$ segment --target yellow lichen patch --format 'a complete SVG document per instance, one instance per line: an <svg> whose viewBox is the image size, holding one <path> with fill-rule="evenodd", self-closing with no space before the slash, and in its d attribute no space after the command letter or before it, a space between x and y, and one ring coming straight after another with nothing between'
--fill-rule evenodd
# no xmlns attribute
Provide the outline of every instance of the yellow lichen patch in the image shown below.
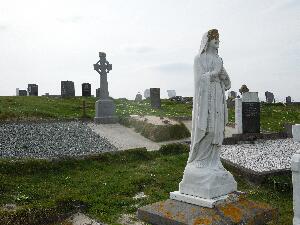
<svg viewBox="0 0 300 225"><path fill-rule="evenodd" d="M220 209L224 214L224 215L228 217L233 221L236 223L241 221L242 217L242 210L231 204L229 204L225 205L226 206L220 208Z"/></svg>
<svg viewBox="0 0 300 225"><path fill-rule="evenodd" d="M164 213L166 218L171 219L173 218L172 213L168 211L164 211L166 212Z"/></svg>
<svg viewBox="0 0 300 225"><path fill-rule="evenodd" d="M180 212L179 212L176 214L176 218L181 221L184 221L185 219L185 214Z"/></svg>
<svg viewBox="0 0 300 225"><path fill-rule="evenodd" d="M212 220L208 218L196 218L193 224L194 225L208 225L212 224Z"/></svg>
<svg viewBox="0 0 300 225"><path fill-rule="evenodd" d="M196 208L192 207L194 208L191 208L191 212L194 213L196 212Z"/></svg>

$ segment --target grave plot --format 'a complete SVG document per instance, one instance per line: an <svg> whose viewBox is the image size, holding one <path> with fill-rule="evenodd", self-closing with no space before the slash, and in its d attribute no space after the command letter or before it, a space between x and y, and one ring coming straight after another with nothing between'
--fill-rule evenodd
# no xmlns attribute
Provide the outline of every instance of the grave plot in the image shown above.
<svg viewBox="0 0 300 225"><path fill-rule="evenodd" d="M81 156L116 150L115 146L109 143L107 139L100 136L93 132L92 129L83 123L75 122L52 122L50 123L42 122L40 123L10 123L0 124L0 158L36 158L43 159L69 157Z"/></svg>
<svg viewBox="0 0 300 225"><path fill-rule="evenodd" d="M126 126L135 128L135 131L141 133L145 137L153 141L158 142L172 140L176 140L190 137L190 133L187 127L181 122L176 121L165 117L149 116L145 116L131 115L130 117L122 118L120 123Z"/></svg>
<svg viewBox="0 0 300 225"><path fill-rule="evenodd" d="M300 149L300 142L294 142L293 139L287 138L288 139L265 140L261 139L256 141L253 143L245 143L233 145L223 145L222 148L221 157L223 162L237 169L240 173L244 175L252 181L258 183L262 182L265 178L267 176L285 172L290 173L291 165L291 157L296 151Z"/></svg>

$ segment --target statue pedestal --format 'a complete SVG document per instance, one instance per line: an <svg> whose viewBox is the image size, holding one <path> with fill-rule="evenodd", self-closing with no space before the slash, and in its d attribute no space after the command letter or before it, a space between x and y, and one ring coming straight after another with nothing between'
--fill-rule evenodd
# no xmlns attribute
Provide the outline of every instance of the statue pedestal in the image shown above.
<svg viewBox="0 0 300 225"><path fill-rule="evenodd" d="M201 224L218 225L227 225L248 224L263 225L270 221L275 221L274 225L276 223L279 211L266 204L258 203L241 198L241 199L233 203L226 203L218 205L214 208L208 208L170 199L142 207L138 209L137 214L138 218L150 224L157 225L168 225L172 224L181 225Z"/></svg>
<svg viewBox="0 0 300 225"><path fill-rule="evenodd" d="M115 114L116 108L115 110L115 105L112 99L99 99L95 104L96 114L94 120L95 123L107 124L116 123L118 122L118 118Z"/></svg>
<svg viewBox="0 0 300 225"><path fill-rule="evenodd" d="M230 193L237 191L237 184L232 174L223 168L220 162L220 167L215 169L211 168L199 168L192 164L187 164L185 169L183 178L179 185L179 192L189 196L193 196L210 200L219 197L224 196ZM205 204L201 206L206 206Z"/></svg>

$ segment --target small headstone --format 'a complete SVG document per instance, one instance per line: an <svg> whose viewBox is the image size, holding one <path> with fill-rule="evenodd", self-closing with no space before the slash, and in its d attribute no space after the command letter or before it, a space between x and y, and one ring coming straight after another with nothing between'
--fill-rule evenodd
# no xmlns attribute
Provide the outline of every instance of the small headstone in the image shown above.
<svg viewBox="0 0 300 225"><path fill-rule="evenodd" d="M161 106L160 92L160 88L150 88L150 94L151 104L152 108L160 108Z"/></svg>
<svg viewBox="0 0 300 225"><path fill-rule="evenodd" d="M25 90L19 90L19 96L27 96L27 91Z"/></svg>
<svg viewBox="0 0 300 225"><path fill-rule="evenodd" d="M268 103L273 103L274 101L274 94L271 92L266 91L265 94L267 104Z"/></svg>
<svg viewBox="0 0 300 225"><path fill-rule="evenodd" d="M16 88L16 96L19 96L19 88Z"/></svg>
<svg viewBox="0 0 300 225"><path fill-rule="evenodd" d="M236 98L235 101L235 126L236 132L237 134L241 134L243 133L242 116L242 99L240 98Z"/></svg>
<svg viewBox="0 0 300 225"><path fill-rule="evenodd" d="M174 90L167 90L168 96L170 98L177 96L176 95L176 91Z"/></svg>
<svg viewBox="0 0 300 225"><path fill-rule="evenodd" d="M146 89L144 92L144 98L146 99L150 98L150 89Z"/></svg>
<svg viewBox="0 0 300 225"><path fill-rule="evenodd" d="M288 104L292 102L291 96L287 96L286 99L286 104Z"/></svg>
<svg viewBox="0 0 300 225"><path fill-rule="evenodd" d="M293 224L296 225L300 224L300 191L299 193L300 187L300 150L298 150L292 157L291 167L292 173L293 191L293 205L294 213Z"/></svg>
<svg viewBox="0 0 300 225"><path fill-rule="evenodd" d="M85 97L91 97L91 84L87 83L82 83L82 96Z"/></svg>
<svg viewBox="0 0 300 225"><path fill-rule="evenodd" d="M292 125L292 132L293 140L297 142L300 142L300 124L294 124L296 125Z"/></svg>
<svg viewBox="0 0 300 225"><path fill-rule="evenodd" d="M75 97L75 91L74 82L72 81L61 81L61 97Z"/></svg>
<svg viewBox="0 0 300 225"><path fill-rule="evenodd" d="M141 102L142 100L142 96L139 91L135 98L136 103L137 102Z"/></svg>
<svg viewBox="0 0 300 225"><path fill-rule="evenodd" d="M96 97L98 97L99 99L100 95L100 88L97 88L96 91Z"/></svg>
<svg viewBox="0 0 300 225"><path fill-rule="evenodd" d="M292 132L292 125L294 124L289 123L285 123L284 126L284 131L286 134L288 138L292 138L293 137Z"/></svg>
<svg viewBox="0 0 300 225"><path fill-rule="evenodd" d="M38 96L38 85L34 84L28 84L28 89L27 87L28 93L28 95L31 96Z"/></svg>
<svg viewBox="0 0 300 225"><path fill-rule="evenodd" d="M230 91L228 94L228 98L230 98L235 99L237 96L237 92L233 91Z"/></svg>
<svg viewBox="0 0 300 225"><path fill-rule="evenodd" d="M245 92L247 93L243 93L242 100L242 121L243 133L260 133L260 104L257 92Z"/></svg>

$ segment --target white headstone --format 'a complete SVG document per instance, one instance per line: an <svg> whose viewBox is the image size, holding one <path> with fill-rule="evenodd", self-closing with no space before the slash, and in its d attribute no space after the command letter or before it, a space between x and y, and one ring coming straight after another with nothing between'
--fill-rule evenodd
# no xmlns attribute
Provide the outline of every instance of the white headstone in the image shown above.
<svg viewBox="0 0 300 225"><path fill-rule="evenodd" d="M144 92L144 97L147 98L145 99L150 98L150 89L146 89Z"/></svg>
<svg viewBox="0 0 300 225"><path fill-rule="evenodd" d="M293 140L299 142L300 142L300 124L296 124L292 126L292 130Z"/></svg>
<svg viewBox="0 0 300 225"><path fill-rule="evenodd" d="M259 102L258 93L259 92L246 92L242 94L242 101L245 102Z"/></svg>
<svg viewBox="0 0 300 225"><path fill-rule="evenodd" d="M170 98L177 96L176 95L176 91L174 90L167 90L168 96Z"/></svg>
<svg viewBox="0 0 300 225"><path fill-rule="evenodd" d="M293 201L294 215L293 224L295 225L299 225L300 223L300 181L300 150L298 150L296 154L293 155L292 159L291 168L292 172L293 190Z"/></svg>
<svg viewBox="0 0 300 225"><path fill-rule="evenodd" d="M243 133L242 118L242 99L240 98L235 98L235 126L236 132L237 134L241 134Z"/></svg>
<svg viewBox="0 0 300 225"><path fill-rule="evenodd" d="M16 96L19 96L19 88L16 88Z"/></svg>

